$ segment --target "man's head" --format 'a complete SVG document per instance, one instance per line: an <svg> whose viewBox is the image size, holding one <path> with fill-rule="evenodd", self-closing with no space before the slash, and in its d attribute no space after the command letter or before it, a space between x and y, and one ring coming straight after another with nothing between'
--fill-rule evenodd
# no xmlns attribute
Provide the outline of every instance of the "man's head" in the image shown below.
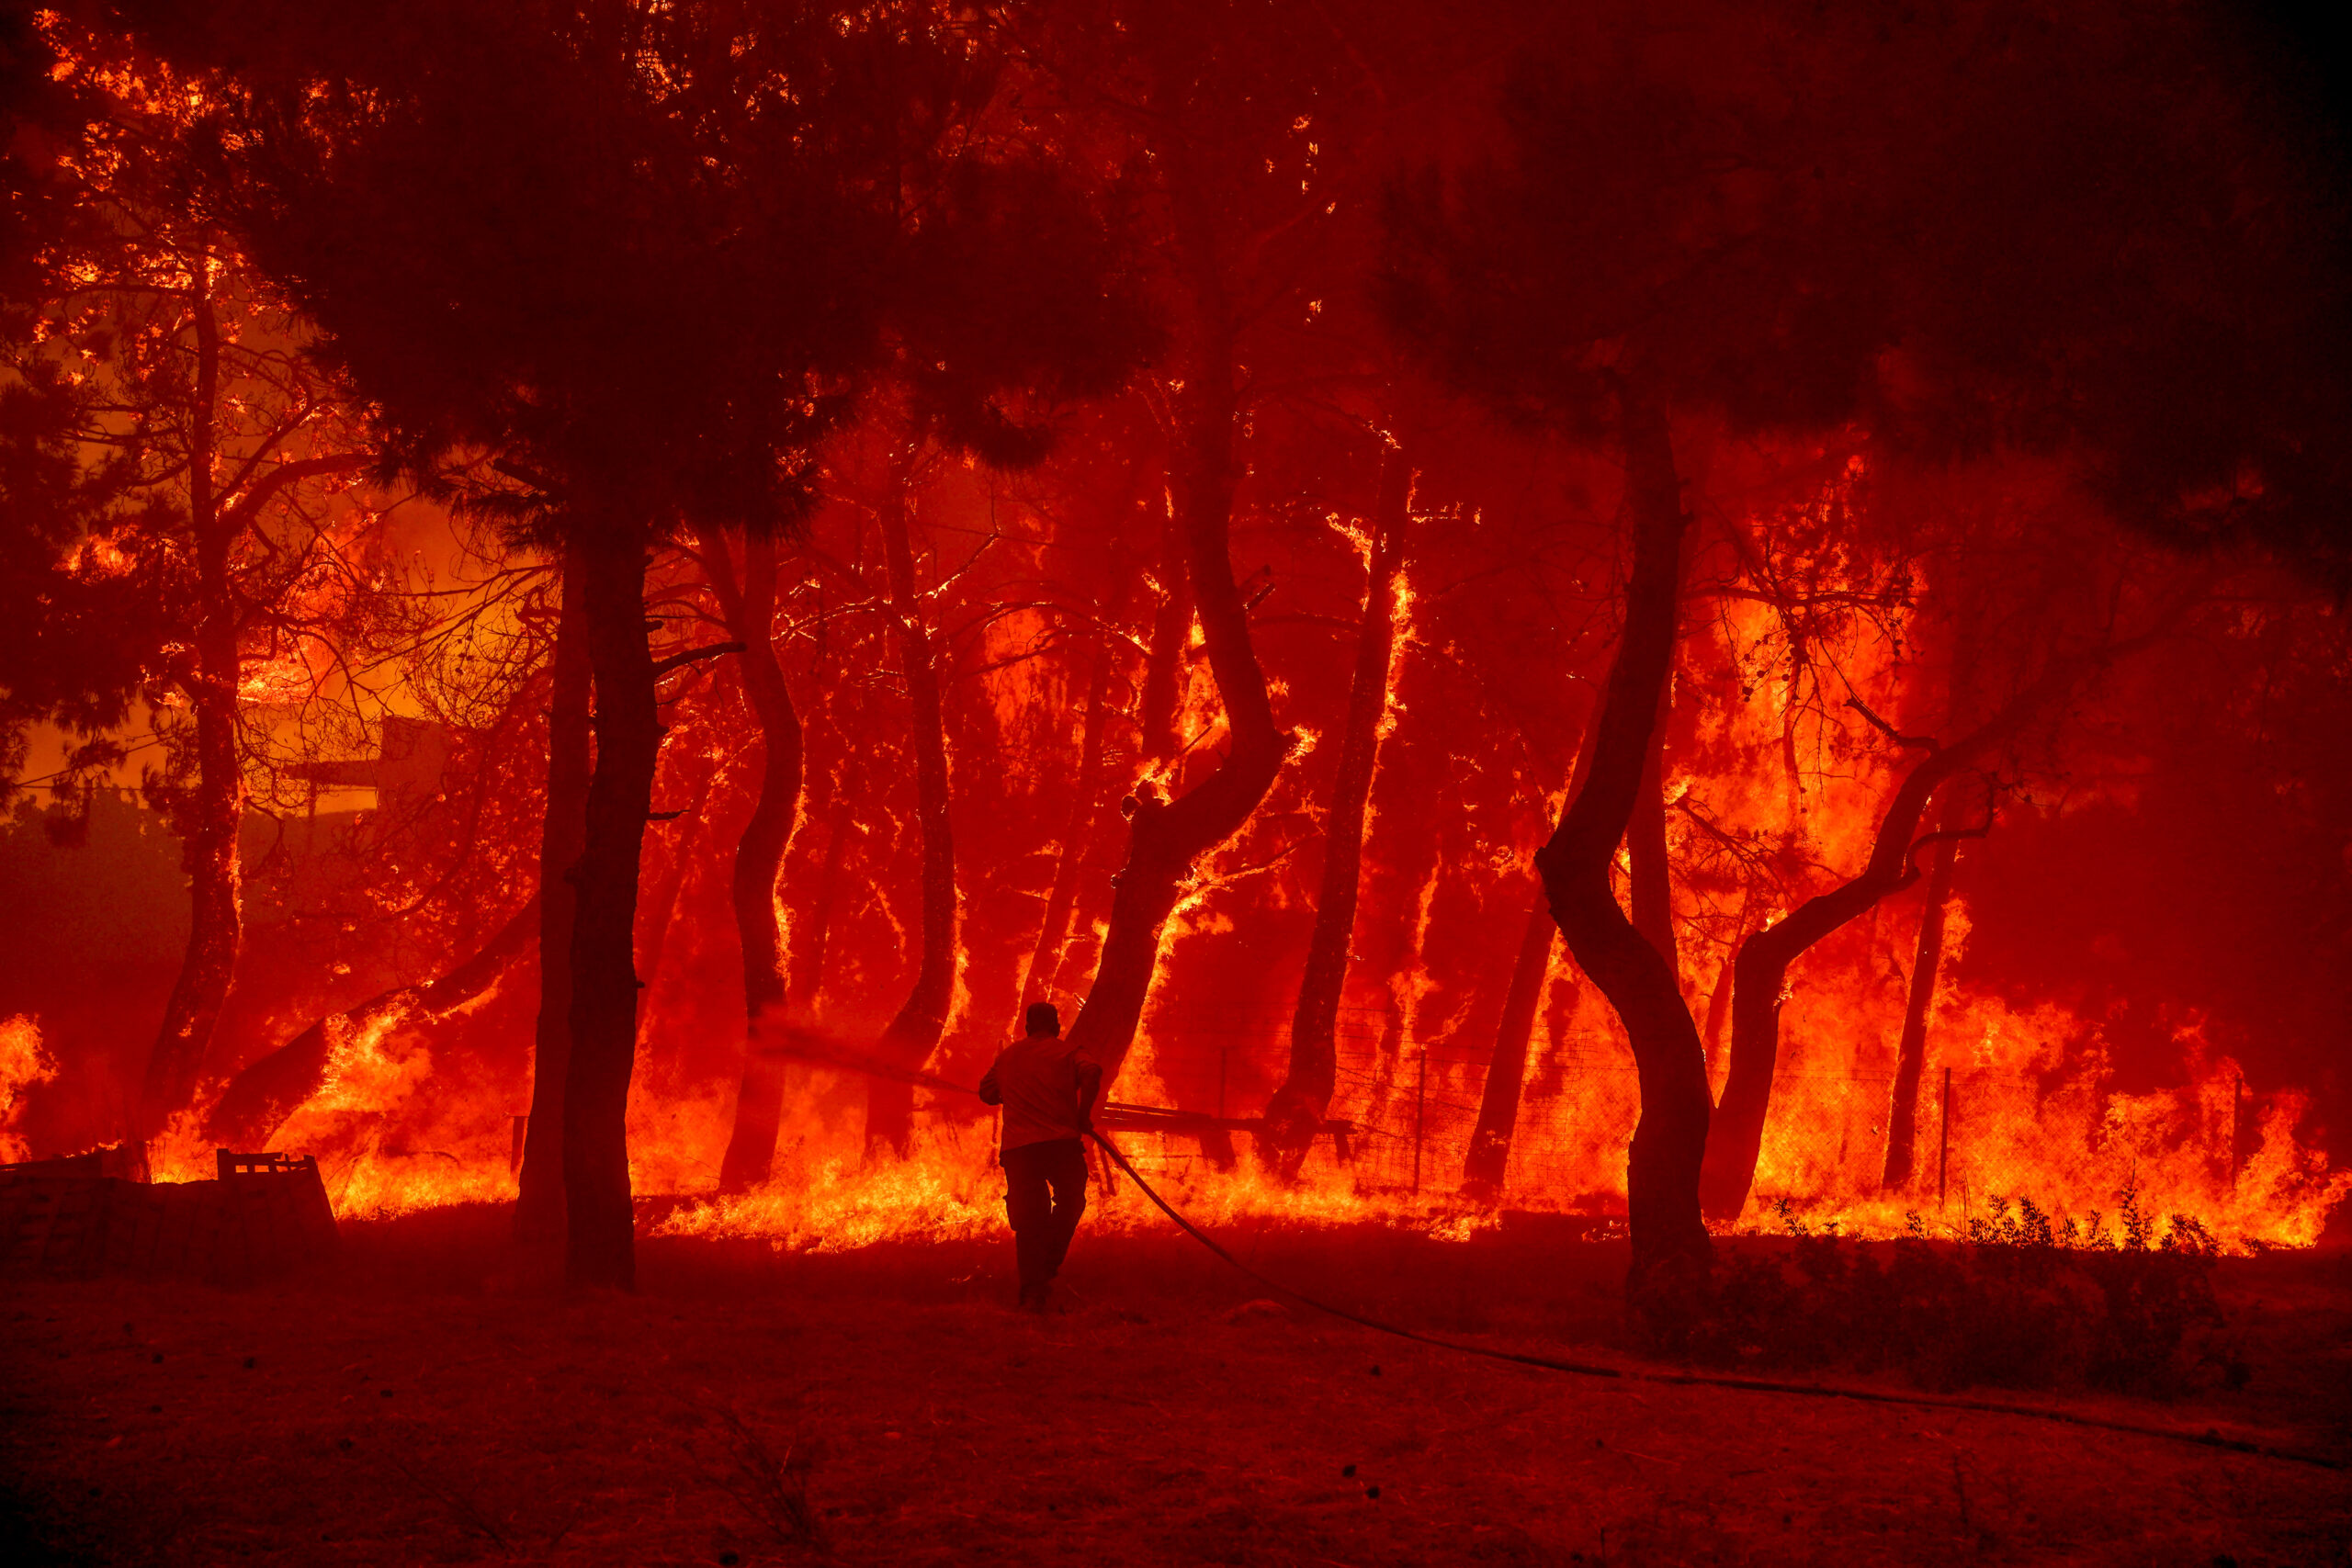
<svg viewBox="0 0 2352 1568"><path fill-rule="evenodd" d="M1029 1037L1052 1037L1060 1035L1060 1026L1057 1008L1047 1001L1029 1004L1025 1013L1025 1032Z"/></svg>

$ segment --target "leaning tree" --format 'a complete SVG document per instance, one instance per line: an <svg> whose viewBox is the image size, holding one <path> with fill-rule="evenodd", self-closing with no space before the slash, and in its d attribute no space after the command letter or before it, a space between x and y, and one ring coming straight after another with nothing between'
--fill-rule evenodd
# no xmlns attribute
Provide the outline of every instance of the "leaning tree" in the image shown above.
<svg viewBox="0 0 2352 1568"><path fill-rule="evenodd" d="M1799 7L1696 4L1605 12L1568 49L1533 50L1503 95L1495 153L1401 187L1394 205L1392 318L1449 376L1514 417L1613 443L1623 456L1629 552L1621 636L1589 773L1540 863L1570 951L1623 1018L1640 1072L1643 1109L1628 1174L1636 1280L1661 1259L1705 1255L1698 1187L1711 1111L1700 1044L1668 955L1629 923L1610 886L1610 865L1631 821L1674 647L1680 554L1690 512L1676 461L1675 421L1700 414L1747 433L1865 431L1893 451L1951 460L2005 448L2060 452L2118 516L2177 537L2245 534L2318 554L2324 501L2343 493L2344 377L2311 340L2341 341L2342 297L2322 282L2335 237L2229 63L2217 14L2124 15L2120 7L1961 6L1887 22ZM1774 990L1775 953L1802 952L1808 931L1750 936L1757 986ZM1908 860L1906 839L1849 897L1807 918L1817 925ZM1904 799L1888 825L1917 820Z"/></svg>

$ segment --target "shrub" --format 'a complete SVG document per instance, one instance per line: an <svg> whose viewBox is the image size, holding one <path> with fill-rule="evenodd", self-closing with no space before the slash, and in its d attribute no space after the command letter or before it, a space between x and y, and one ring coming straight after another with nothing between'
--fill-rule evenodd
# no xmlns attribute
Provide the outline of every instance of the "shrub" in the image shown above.
<svg viewBox="0 0 2352 1568"><path fill-rule="evenodd" d="M2128 1184L2109 1231L2106 1215L2060 1223L2028 1199L1991 1199L1956 1243L1933 1241L1915 1215L1907 1236L1883 1247L1860 1246L1829 1226L1815 1228L1783 1201L1775 1209L1793 1246L1770 1252L1725 1248L1711 1271L1661 1300L1646 1301L1638 1323L1653 1348L1719 1365L1896 1373L1943 1391L1977 1384L2030 1388L2071 1383L2168 1398L2211 1381L2239 1386L2246 1378L2211 1284L2218 1244L2194 1218L2174 1214L2159 1232Z"/></svg>

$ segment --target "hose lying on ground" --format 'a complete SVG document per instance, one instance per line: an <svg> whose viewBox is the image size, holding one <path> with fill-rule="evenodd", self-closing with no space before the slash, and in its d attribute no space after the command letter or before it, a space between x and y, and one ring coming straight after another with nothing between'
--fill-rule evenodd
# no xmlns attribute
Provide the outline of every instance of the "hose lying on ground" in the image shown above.
<svg viewBox="0 0 2352 1568"><path fill-rule="evenodd" d="M1471 1344L1399 1325L1319 1300L1256 1270L1203 1231L1166 1200L1142 1176L1114 1142L1098 1129L1088 1129L1095 1143L1145 1196L1184 1233L1239 1273L1275 1294L1314 1310L1375 1332L1460 1354L1569 1374L1675 1386L1695 1386L1902 1406L2002 1415L2163 1439L2337 1471L2348 1468L2342 1461L2219 1435L2116 1420L2078 1413L1999 1402L1715 1374L1616 1368ZM978 1096L978 1089L931 1074L899 1067L857 1053L840 1050L833 1043L804 1030L792 1030L790 1047L769 1047L770 1054L955 1093Z"/></svg>

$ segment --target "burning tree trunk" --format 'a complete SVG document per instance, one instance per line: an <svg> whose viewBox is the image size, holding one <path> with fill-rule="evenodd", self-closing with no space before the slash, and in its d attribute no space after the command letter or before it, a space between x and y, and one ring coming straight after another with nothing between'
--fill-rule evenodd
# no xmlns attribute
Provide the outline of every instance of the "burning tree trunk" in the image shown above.
<svg viewBox="0 0 2352 1568"><path fill-rule="evenodd" d="M577 904L571 943L571 1050L563 1091L562 1163L567 1214L566 1281L572 1287L634 1288L633 1224L626 1132L627 1101L633 1064L639 985L632 949L640 855L662 735L643 603L646 565L643 540L634 530L609 526L583 543L587 646L594 674L595 759L587 798L586 830L576 878Z"/></svg>
<svg viewBox="0 0 2352 1568"><path fill-rule="evenodd" d="M1401 452L1389 450L1377 499L1357 649L1325 839L1325 853L1317 911L1293 1020L1288 1072L1265 1109L1269 1134L1284 1175L1295 1176L1328 1109L1336 1080L1336 1025L1355 922L1366 811L1380 743L1380 727L1388 708L1396 628L1395 581L1402 553L1413 475Z"/></svg>
<svg viewBox="0 0 2352 1568"><path fill-rule="evenodd" d="M1632 1251L1628 1285L1638 1289L1659 1266L1677 1260L1704 1261L1712 1250L1699 1204L1699 1174L1708 1138L1710 1099L1703 1053L1671 964L1628 919L1611 886L1611 863L1634 814L1674 650L1679 559L1687 523L1667 419L1621 385L1618 394L1634 539L1623 636L1603 697L1590 767L1554 836L1536 858L1552 909L1575 959L1618 1010L1635 1058L1643 1108L1629 1154L1628 1191Z"/></svg>
<svg viewBox="0 0 2352 1568"><path fill-rule="evenodd" d="M1231 321L1195 214L1189 246L1197 337L1179 396L1178 435L1171 470L1171 522L1182 525L1192 595L1227 723L1229 748L1210 776L1176 799L1163 800L1146 784L1132 798L1128 854L1115 882L1109 923L1094 980L1068 1038L1102 1065L1106 1087L1116 1080L1148 995L1162 934L1198 859L1242 828L1271 787L1288 750L1288 739L1274 727L1267 684L1251 640L1247 611L1231 567L1229 532L1236 483L1234 361Z"/></svg>
<svg viewBox="0 0 2352 1568"><path fill-rule="evenodd" d="M214 488L215 411L220 360L220 327L213 301L206 292L209 263L194 268L195 380L187 418L187 473L198 602L191 674L187 682L197 732L198 777L186 818L186 863L191 885L191 926L184 960L148 1062L133 1133L141 1141L157 1135L173 1114L187 1107L233 977L242 939L240 837L244 795L237 731L241 663L230 564L232 527L226 525Z"/></svg>
<svg viewBox="0 0 2352 1568"><path fill-rule="evenodd" d="M548 732L549 752L541 840L538 933L540 998L535 1034L533 1087L515 1217L515 1237L525 1247L551 1254L566 1232L563 1174L564 1086L571 1051L571 946L578 897L575 874L585 847L588 797L594 760L591 706L593 677L587 642L587 602L582 553L574 547L563 557L561 605L552 659Z"/></svg>
<svg viewBox="0 0 2352 1568"><path fill-rule="evenodd" d="M356 1036L437 1020L488 991L526 947L539 920L539 896L536 893L478 952L435 981L389 989L357 1005L315 1021L292 1039L238 1073L209 1113L203 1128L205 1138L223 1147L247 1149L264 1146L286 1119L322 1088L337 1051Z"/></svg>
<svg viewBox="0 0 2352 1568"><path fill-rule="evenodd" d="M1942 835L1934 846L1898 1053L1882 1186L1892 1192L1908 1185L1913 1170L1918 1091L1923 1069L1928 1025L1939 969L1947 904L1952 890L1959 812L1957 802L1948 802L1942 812Z"/></svg>
<svg viewBox="0 0 2352 1568"><path fill-rule="evenodd" d="M915 755L918 815L922 842L921 935L917 975L908 998L883 1034L884 1058L910 1069L920 1067L939 1043L952 997L956 973L956 893L944 728L936 650L915 590L907 505L910 474L896 470L883 505L878 510L892 608L910 708L910 743ZM876 1077L869 1079L867 1134L869 1152L885 1145L904 1155L911 1130L912 1082Z"/></svg>
<svg viewBox="0 0 2352 1568"><path fill-rule="evenodd" d="M739 587L722 538L705 541L704 555L730 633L745 649L738 666L743 691L758 722L764 748L759 794L736 851L730 897L741 953L745 1017L745 1063L731 1134L721 1165L721 1190L740 1191L765 1181L771 1168L780 1120L786 1063L763 1052L763 1023L785 1003L783 937L775 890L799 808L803 770L803 731L773 644L777 558L773 540L747 539L742 579Z"/></svg>
<svg viewBox="0 0 2352 1568"><path fill-rule="evenodd" d="M1522 1095L1527 1053L1558 925L1541 898L1532 906L1517 955L1476 1123L1464 1162L1463 1188L1466 1195L1488 1201L1500 1192Z"/></svg>
<svg viewBox="0 0 2352 1568"><path fill-rule="evenodd" d="M1092 841L1100 808L1110 691L1118 660L1116 635L1105 628L1098 637L1081 731L1080 757L1069 814L1060 841L1044 919L1024 977L1022 998L1024 1005L1050 998L1060 972L1075 905L1080 870ZM1103 620L1114 623L1125 607L1131 569L1125 551L1114 546L1112 566L1113 586L1103 607Z"/></svg>

